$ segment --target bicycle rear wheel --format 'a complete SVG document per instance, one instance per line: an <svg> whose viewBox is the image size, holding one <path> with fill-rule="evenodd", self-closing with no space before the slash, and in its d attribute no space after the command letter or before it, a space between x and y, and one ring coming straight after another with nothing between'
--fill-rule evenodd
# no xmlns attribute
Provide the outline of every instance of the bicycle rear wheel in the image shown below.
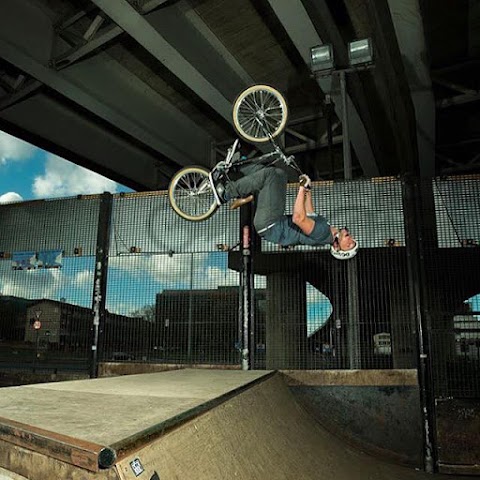
<svg viewBox="0 0 480 480"><path fill-rule="evenodd" d="M281 134L285 127L288 115L288 110L286 102L282 94L272 87L265 85L255 85L243 91L237 98L233 107L233 117L234 125L239 135L250 142L265 142Z"/></svg>
<svg viewBox="0 0 480 480"><path fill-rule="evenodd" d="M168 189L168 194L170 203L175 212L181 217L190 221L202 221L208 219L214 214L218 207L217 203L214 196L209 178L209 170L203 167L197 166L189 166L180 170L173 176Z"/></svg>

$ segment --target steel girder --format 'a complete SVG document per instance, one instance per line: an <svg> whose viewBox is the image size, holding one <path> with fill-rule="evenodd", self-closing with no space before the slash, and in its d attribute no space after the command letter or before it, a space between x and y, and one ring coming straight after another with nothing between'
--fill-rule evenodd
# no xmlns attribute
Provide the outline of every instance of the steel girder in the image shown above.
<svg viewBox="0 0 480 480"><path fill-rule="evenodd" d="M390 10L408 81L412 100L415 110L420 173L425 176L435 176L435 102L431 84L430 71L427 61L425 38L420 7L418 0L387 0Z"/></svg>
<svg viewBox="0 0 480 480"><path fill-rule="evenodd" d="M114 2L107 0L91 0L101 9L116 23L141 45L220 115L226 120L231 122L231 100L227 100L223 94L211 83L168 42L152 25L146 18L141 15L125 0L118 0ZM208 59L204 57L203 61L207 63Z"/></svg>

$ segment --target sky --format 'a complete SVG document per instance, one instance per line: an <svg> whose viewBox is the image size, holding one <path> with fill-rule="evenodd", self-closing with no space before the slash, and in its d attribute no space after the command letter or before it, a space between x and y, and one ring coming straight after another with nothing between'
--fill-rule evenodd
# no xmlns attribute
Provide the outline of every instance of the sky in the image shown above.
<svg viewBox="0 0 480 480"><path fill-rule="evenodd" d="M113 193L126 192L131 192L132 190L100 175L38 148L12 136L0 130L0 203L8 203L15 201L41 199L70 196L81 194L94 194L106 191Z"/></svg>

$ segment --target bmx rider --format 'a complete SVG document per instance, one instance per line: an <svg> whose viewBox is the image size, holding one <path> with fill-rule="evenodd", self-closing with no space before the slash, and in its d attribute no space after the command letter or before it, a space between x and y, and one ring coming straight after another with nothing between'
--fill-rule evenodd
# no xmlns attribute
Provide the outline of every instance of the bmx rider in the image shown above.
<svg viewBox="0 0 480 480"><path fill-rule="evenodd" d="M324 216L319 215L314 212L311 190L311 179L306 175L300 175L300 185L295 201L292 215L284 215L286 202L287 184L287 173L282 169L274 166L248 165L242 168L243 177L232 182L218 169L211 178L214 192L218 204L223 204L234 198L232 209L256 199L256 212L254 218L254 225L257 232L264 240L283 246L306 245L314 246L331 245L331 253L335 258L343 260L349 259L356 255L358 248L358 243L350 234L348 229L332 227Z"/></svg>

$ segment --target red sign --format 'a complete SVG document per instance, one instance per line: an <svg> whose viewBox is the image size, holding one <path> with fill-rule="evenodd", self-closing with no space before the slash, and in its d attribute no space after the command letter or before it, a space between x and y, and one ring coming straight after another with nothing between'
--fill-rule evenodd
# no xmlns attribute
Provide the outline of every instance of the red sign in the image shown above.
<svg viewBox="0 0 480 480"><path fill-rule="evenodd" d="M33 324L33 328L37 330L41 328L41 324L40 320L36 320Z"/></svg>

